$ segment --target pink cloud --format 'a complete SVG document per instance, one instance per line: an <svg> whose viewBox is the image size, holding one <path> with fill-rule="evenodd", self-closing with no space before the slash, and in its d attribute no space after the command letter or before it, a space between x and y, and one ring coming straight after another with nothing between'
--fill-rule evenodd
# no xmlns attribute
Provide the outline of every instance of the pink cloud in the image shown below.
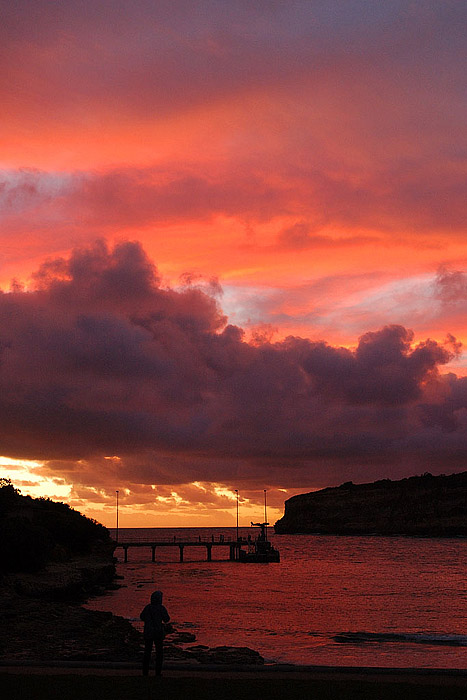
<svg viewBox="0 0 467 700"><path fill-rule="evenodd" d="M311 246L359 245L378 242L392 231L409 227L412 233L440 231L462 232L465 219L465 203L460 195L465 183L462 174L427 173L425 167L408 183L401 172L367 173L366 181L354 187L345 172L332 177L324 171L303 170L298 178L277 163L277 170L273 179L266 169L248 173L247 163L242 167L243 173L207 166L195 174L192 169L129 168L93 173L52 173L30 170L4 172L0 177L0 190L4 235L12 234L21 236L21 229L42 232L53 230L56 237L61 230L69 235L82 237L143 226L178 221L203 221L219 215L257 222L270 221L283 217L302 216L297 221L279 232L279 243L285 247L304 248ZM379 230L378 236L354 234L350 237L319 235L330 226L337 226L343 231Z"/></svg>

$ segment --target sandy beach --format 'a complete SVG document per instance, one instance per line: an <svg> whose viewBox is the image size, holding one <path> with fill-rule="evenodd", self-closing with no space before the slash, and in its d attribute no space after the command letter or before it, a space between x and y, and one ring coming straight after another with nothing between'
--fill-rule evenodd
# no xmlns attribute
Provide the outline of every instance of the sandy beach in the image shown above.
<svg viewBox="0 0 467 700"><path fill-rule="evenodd" d="M467 672L418 669L381 669L338 667L262 667L255 670L235 667L209 668L198 669L173 666L165 668L162 678L143 678L135 665L112 664L91 667L79 667L68 664L56 667L38 666L5 666L0 669L0 682L8 699L19 700L23 698L73 700L80 698L106 700L132 700L137 698L156 697L162 700L214 698L251 700L259 698L277 699L281 698L302 699L306 698L329 699L372 699L385 700L399 696L413 700L430 700L435 699L460 700L465 697L467 689Z"/></svg>

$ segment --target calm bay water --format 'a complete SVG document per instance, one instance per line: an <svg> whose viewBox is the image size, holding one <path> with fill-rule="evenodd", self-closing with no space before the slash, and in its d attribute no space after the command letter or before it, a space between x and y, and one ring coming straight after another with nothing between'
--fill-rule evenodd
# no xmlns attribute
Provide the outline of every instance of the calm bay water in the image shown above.
<svg viewBox="0 0 467 700"><path fill-rule="evenodd" d="M185 548L184 563L179 563L179 548L168 547L156 549L156 563L151 563L151 548L129 549L129 563L123 563L122 549L118 550L118 572L124 576L124 587L105 597L93 599L87 606L93 609L109 610L130 620L139 628L139 614L154 589L164 591L164 601L177 628L194 631L199 644L245 646L258 650L269 661L305 664L413 667L467 668L467 539L426 539L398 537L375 537L291 536L271 534L271 539L282 555L279 564L244 564L228 561L228 548L213 548L213 562L206 562L206 548ZM236 528L120 529L120 541L140 539L208 539L212 535L235 539ZM240 528L240 535L257 534L249 528Z"/></svg>

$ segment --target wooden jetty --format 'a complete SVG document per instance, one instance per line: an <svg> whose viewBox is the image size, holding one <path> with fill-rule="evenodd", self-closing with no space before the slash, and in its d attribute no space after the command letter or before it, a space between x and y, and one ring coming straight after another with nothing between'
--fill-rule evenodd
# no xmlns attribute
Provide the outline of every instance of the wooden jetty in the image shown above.
<svg viewBox="0 0 467 700"><path fill-rule="evenodd" d="M142 540L120 541L116 542L116 549L122 548L124 555L124 562L128 563L128 550L132 548L141 548L143 547L151 549L151 561L156 562L156 549L159 547L179 547L179 561L184 562L184 550L188 547L204 547L206 550L206 561L212 561L212 547L222 547L228 550L229 555L228 558L231 561L239 561L241 547L247 543L243 540L232 540L221 538L217 540L213 538L209 540L198 539L194 540L181 540L176 539L166 540Z"/></svg>

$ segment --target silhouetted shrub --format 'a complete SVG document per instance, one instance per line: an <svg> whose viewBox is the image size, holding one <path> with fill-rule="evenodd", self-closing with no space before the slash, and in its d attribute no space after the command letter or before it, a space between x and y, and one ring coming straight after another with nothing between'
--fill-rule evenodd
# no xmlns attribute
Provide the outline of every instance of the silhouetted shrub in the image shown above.
<svg viewBox="0 0 467 700"><path fill-rule="evenodd" d="M36 499L35 520L49 532L54 542L63 546L72 553L86 553L91 551L93 544L98 540L106 541L110 538L108 530L101 524L85 516L63 503L54 502L48 499Z"/></svg>
<svg viewBox="0 0 467 700"><path fill-rule="evenodd" d="M63 503L44 498L37 499L21 495L13 486L9 480L3 479L0 482L0 572L17 571L37 571L51 559L62 559L71 555L89 553L98 542L111 543L109 531L101 524L85 516Z"/></svg>
<svg viewBox="0 0 467 700"><path fill-rule="evenodd" d="M0 525L0 570L4 572L10 571L35 572L44 566L48 560L52 547L52 543L49 533L42 527L35 525L26 518L16 517L12 518L5 518Z"/></svg>
<svg viewBox="0 0 467 700"><path fill-rule="evenodd" d="M14 487L9 479L1 478L0 481L0 520L17 505L20 499L22 498L18 491Z"/></svg>

